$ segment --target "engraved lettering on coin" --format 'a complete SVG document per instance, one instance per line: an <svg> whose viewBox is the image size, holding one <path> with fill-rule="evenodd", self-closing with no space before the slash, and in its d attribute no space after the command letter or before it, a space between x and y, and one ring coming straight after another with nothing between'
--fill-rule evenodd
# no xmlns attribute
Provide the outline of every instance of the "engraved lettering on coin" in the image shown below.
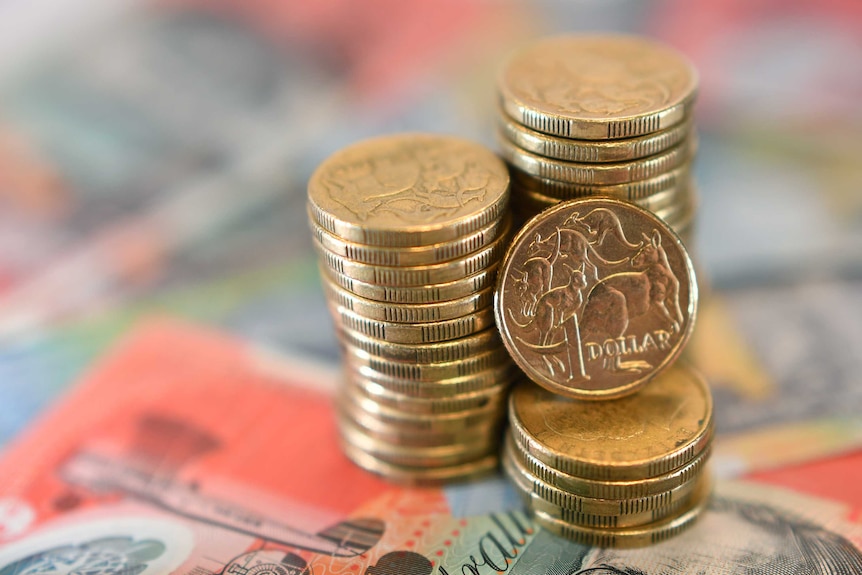
<svg viewBox="0 0 862 575"><path fill-rule="evenodd" d="M614 199L590 198L561 204L530 221L516 238L500 274L496 312L503 339L522 369L536 382L558 392L578 397L610 397L628 393L666 366L678 354L692 328L697 292L690 262L682 246L666 225L648 212Z"/></svg>

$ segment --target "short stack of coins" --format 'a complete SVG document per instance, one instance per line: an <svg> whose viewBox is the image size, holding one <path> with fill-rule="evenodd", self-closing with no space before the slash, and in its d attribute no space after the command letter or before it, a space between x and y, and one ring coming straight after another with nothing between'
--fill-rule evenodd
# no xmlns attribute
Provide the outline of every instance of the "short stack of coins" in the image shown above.
<svg viewBox="0 0 862 575"><path fill-rule="evenodd" d="M677 361L693 329L698 292L693 267L682 241L662 219L646 209L619 199L593 196L561 202L533 217L515 236L500 268L495 304L496 318L504 344L527 377L512 393L509 406L510 431L503 454L504 467L539 524L554 532L586 544L604 546L636 546L660 541L691 525L705 506L710 493L709 475L703 473L712 436L712 401L708 386L696 372Z"/></svg>
<svg viewBox="0 0 862 575"><path fill-rule="evenodd" d="M492 301L497 269L510 239L509 180L504 162L480 145L443 135L403 134L364 141L337 152L320 165L309 181L309 214L327 298L343 349L345 378L338 399L339 427L342 446L347 456L359 466L399 483L425 484L470 478L497 469L500 431L505 418L505 400L515 369L494 326Z"/></svg>
<svg viewBox="0 0 862 575"><path fill-rule="evenodd" d="M632 201L658 214L689 244L697 199L689 170L696 147L691 116L697 85L697 73L688 60L670 48L642 38L626 36L584 35L553 37L535 43L514 54L506 63L498 80L500 149L512 173L512 203L523 221L557 202L589 195L602 195Z"/></svg>

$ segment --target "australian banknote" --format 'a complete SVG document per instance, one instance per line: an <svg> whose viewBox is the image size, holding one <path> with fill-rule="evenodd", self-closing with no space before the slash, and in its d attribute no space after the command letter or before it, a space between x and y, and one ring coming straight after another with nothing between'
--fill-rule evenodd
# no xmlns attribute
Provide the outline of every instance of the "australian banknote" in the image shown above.
<svg viewBox="0 0 862 575"><path fill-rule="evenodd" d="M708 512L691 531L657 546L626 552L591 548L566 541L538 528L493 477L489 483L450 489L408 489L389 485L349 464L338 449L329 395L330 375L261 351L220 334L162 319L142 326L88 372L73 392L9 447L0 463L0 572L4 575L46 573L126 574L131 573L237 573L402 575L616 573L726 573L774 565L834 568L829 573L852 573L859 564L862 531L848 503L817 499L756 484L720 484ZM486 499L479 506L458 503L466 494Z"/></svg>

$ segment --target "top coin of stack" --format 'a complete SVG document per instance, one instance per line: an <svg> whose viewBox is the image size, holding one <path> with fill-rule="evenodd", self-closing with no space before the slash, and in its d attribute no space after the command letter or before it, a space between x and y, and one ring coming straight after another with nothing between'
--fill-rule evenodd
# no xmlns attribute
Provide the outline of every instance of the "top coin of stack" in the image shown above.
<svg viewBox="0 0 862 575"><path fill-rule="evenodd" d="M696 148L692 135L691 112L697 89L697 75L692 65L676 51L646 39L625 36L586 35L548 38L515 53L507 62L498 80L499 107L499 140L503 156L512 168L513 202L525 219L560 201L588 195L602 195L633 201L657 214L685 238L693 219L695 200L689 168Z"/></svg>
<svg viewBox="0 0 862 575"><path fill-rule="evenodd" d="M404 134L363 141L338 152L320 164L309 182L308 208L328 300L344 348L345 380L339 400L341 438L345 452L356 464L391 479L409 483L430 483L473 476L496 468L498 433L504 417L505 392L515 370L494 328L492 302L495 275L509 236L510 218L508 214L509 182L506 167L494 154L475 143L440 135Z"/></svg>

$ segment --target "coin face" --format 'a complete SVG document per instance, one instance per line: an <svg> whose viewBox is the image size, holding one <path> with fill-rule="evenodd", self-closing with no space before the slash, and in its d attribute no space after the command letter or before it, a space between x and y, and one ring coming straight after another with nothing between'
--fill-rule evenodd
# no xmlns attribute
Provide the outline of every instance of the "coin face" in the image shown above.
<svg viewBox="0 0 862 575"><path fill-rule="evenodd" d="M400 134L363 141L333 154L319 166L310 179L308 188L309 208L313 219L322 228L343 239L369 245L396 247L421 246L454 240L486 226L501 216L508 197L508 172L502 161L481 145L448 136L424 134Z"/></svg>
<svg viewBox="0 0 862 575"><path fill-rule="evenodd" d="M684 120L695 94L698 79L693 66L677 52L660 44L636 37L605 35L556 36L536 43L513 55L504 66L498 85L503 109L516 121L537 131L570 138L594 140L633 137L665 129Z"/></svg>
<svg viewBox="0 0 862 575"><path fill-rule="evenodd" d="M518 232L503 261L494 298L497 325L503 340L518 365L535 382L556 393L583 399L613 398L631 393L662 371L677 358L692 331L696 314L697 290L692 263L677 235L657 216L630 203L610 198L582 198L558 204L534 217Z"/></svg>
<svg viewBox="0 0 862 575"><path fill-rule="evenodd" d="M513 434L521 447L532 456L563 473L587 479L618 481L639 480L667 474L691 462L710 445L713 426L711 395L705 381L691 368L678 362L635 395L610 401L596 402L575 401L549 392L543 388L524 382L515 387L510 398L509 411Z"/></svg>

